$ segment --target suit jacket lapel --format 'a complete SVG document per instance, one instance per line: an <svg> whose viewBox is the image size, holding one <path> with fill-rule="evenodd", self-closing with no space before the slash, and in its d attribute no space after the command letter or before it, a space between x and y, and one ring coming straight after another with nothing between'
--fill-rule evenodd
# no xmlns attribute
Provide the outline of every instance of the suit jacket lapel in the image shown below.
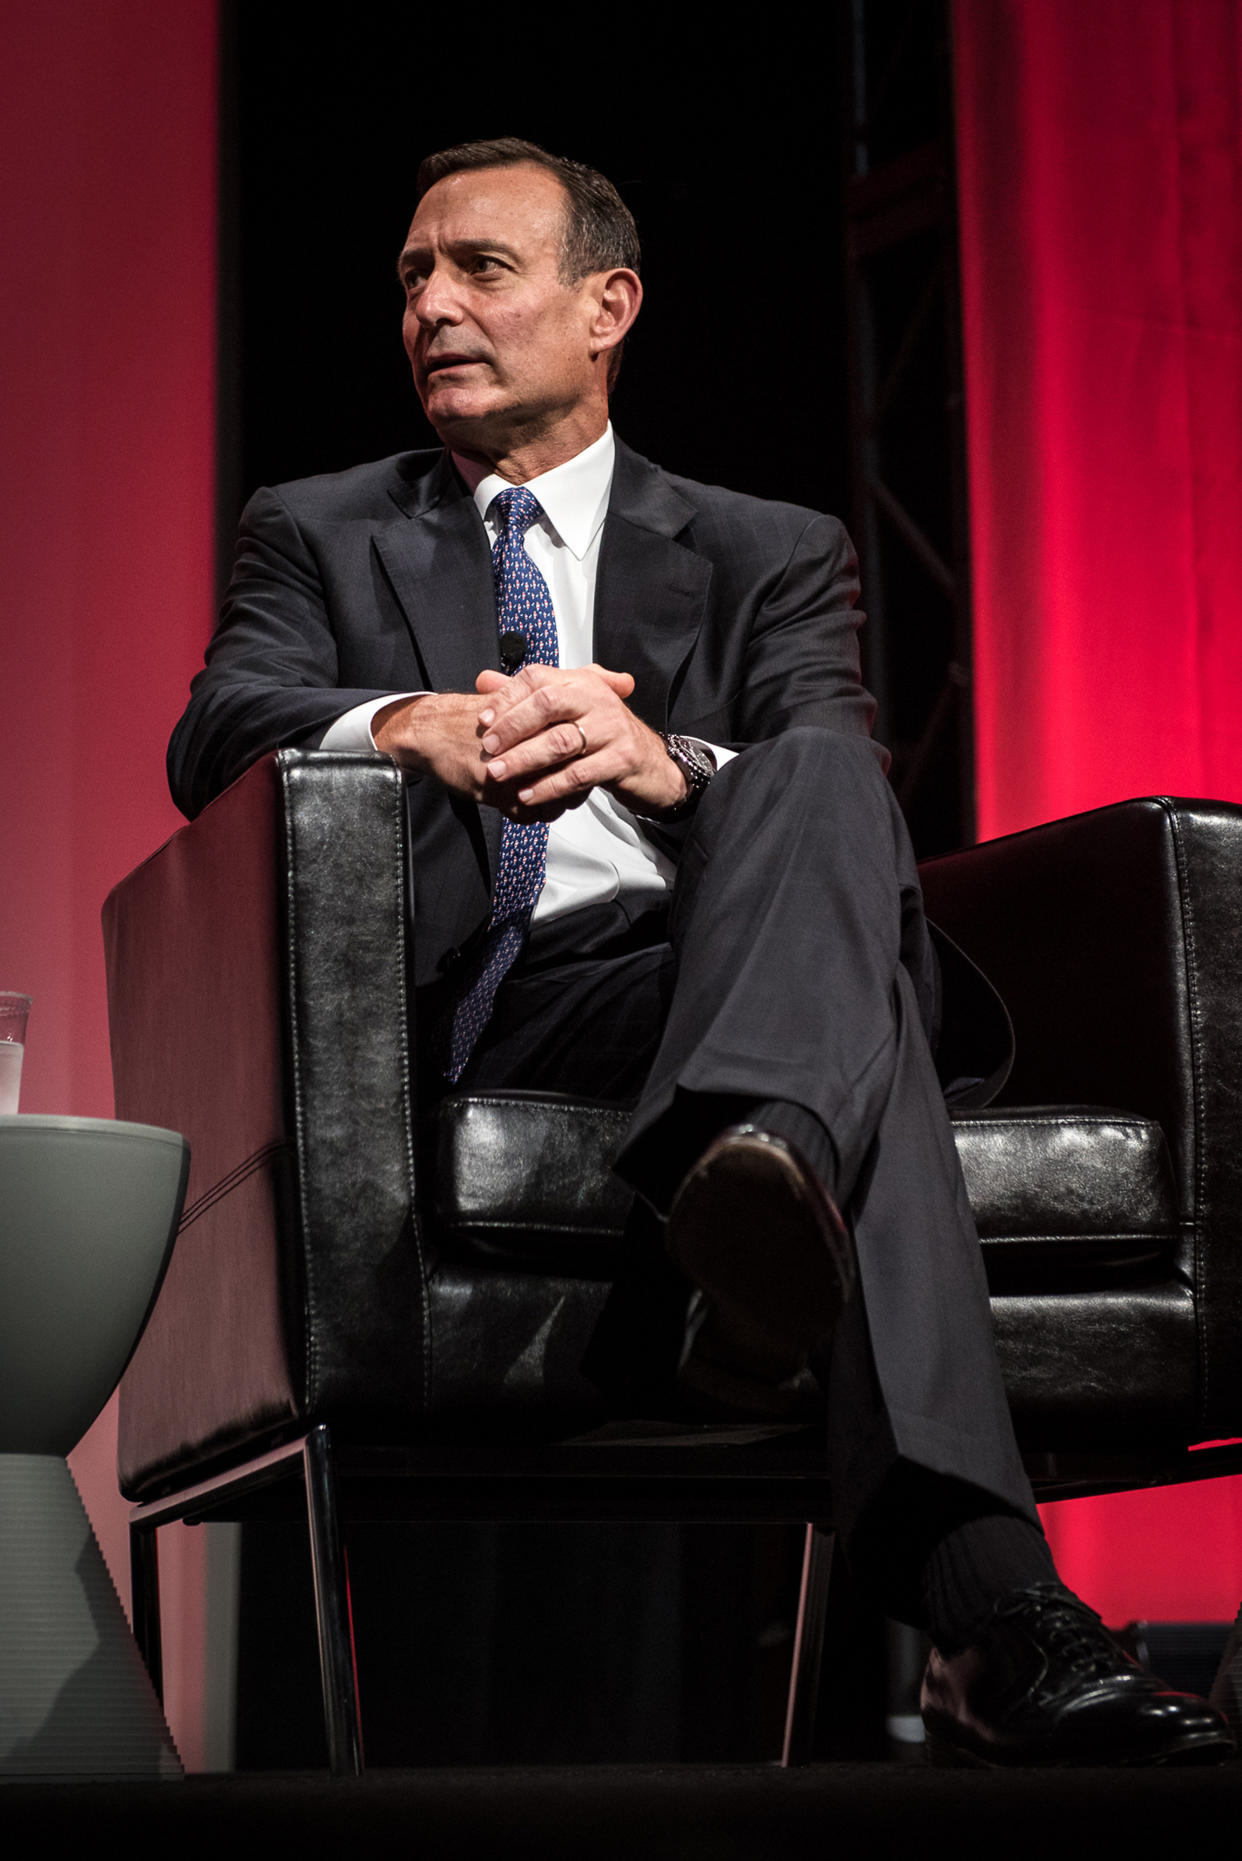
<svg viewBox="0 0 1242 1861"><path fill-rule="evenodd" d="M444 455L433 472L392 493L407 520L393 522L375 535L375 547L406 619L430 690L472 691L479 667L499 665L494 587L486 535L475 506Z"/></svg>
<svg viewBox="0 0 1242 1861"><path fill-rule="evenodd" d="M470 692L480 667L500 665L494 585L486 534L474 503L444 454L433 471L390 493L406 519L393 522L375 535L374 546L410 629L416 653L429 690ZM474 810L491 874L495 873L502 819L495 809L478 806ZM460 809L472 805L459 797L452 804Z"/></svg>
<svg viewBox="0 0 1242 1861"><path fill-rule="evenodd" d="M594 620L595 657L602 663L635 675L634 710L655 728L666 724L670 688L697 638L712 572L710 563L676 540L694 513L663 473L618 442L609 510L601 543ZM375 547L405 616L430 689L471 691L479 666L499 664L495 598L486 535L476 509L444 455L431 473L420 476L391 493L407 521L395 521L376 534Z"/></svg>
<svg viewBox="0 0 1242 1861"><path fill-rule="evenodd" d="M599 663L630 672L637 682L631 706L653 729L667 728L671 689L698 636L712 573L710 562L676 540L693 517L693 509L659 470L618 442L612 489L599 560L594 621L594 652ZM390 493L404 516L376 532L373 544L409 627L417 658L430 690L471 691L480 666L499 664L494 588L486 532L446 453L430 473L421 473ZM493 873L502 823L495 809L477 810Z"/></svg>
<svg viewBox="0 0 1242 1861"><path fill-rule="evenodd" d="M601 543L594 618L594 652L600 664L632 673L637 683L631 706L653 729L667 728L670 695L678 673L694 645L702 621L712 570L710 562L676 539L693 517L693 509L661 471L618 442L609 510Z"/></svg>

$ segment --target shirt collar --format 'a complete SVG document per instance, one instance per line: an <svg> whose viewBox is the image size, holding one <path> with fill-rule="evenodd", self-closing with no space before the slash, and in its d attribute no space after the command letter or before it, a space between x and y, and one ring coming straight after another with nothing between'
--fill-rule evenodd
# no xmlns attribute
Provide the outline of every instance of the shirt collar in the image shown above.
<svg viewBox="0 0 1242 1861"><path fill-rule="evenodd" d="M570 460L528 481L527 486L536 497L554 534L580 561L585 555L605 517L615 459L615 440L610 423L601 437ZM482 475L483 467L454 453L453 462L470 491L483 518L497 493L513 487L496 473Z"/></svg>

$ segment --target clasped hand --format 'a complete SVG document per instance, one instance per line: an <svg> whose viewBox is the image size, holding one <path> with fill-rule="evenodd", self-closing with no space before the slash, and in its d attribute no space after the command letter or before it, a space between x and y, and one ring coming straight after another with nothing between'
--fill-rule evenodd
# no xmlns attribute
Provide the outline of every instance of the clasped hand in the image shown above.
<svg viewBox="0 0 1242 1861"><path fill-rule="evenodd" d="M594 787L603 787L619 801L644 813L656 813L683 800L686 780L658 737L624 703L634 690L633 676L601 667L559 668L534 664L511 676L485 669L476 680L476 694L432 694L399 703L379 715L372 729L377 746L515 820L551 820L583 802Z"/></svg>

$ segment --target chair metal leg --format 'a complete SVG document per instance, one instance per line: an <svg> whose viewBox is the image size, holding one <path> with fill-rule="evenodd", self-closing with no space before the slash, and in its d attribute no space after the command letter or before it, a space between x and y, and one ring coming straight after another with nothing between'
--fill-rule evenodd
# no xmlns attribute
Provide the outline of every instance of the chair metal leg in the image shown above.
<svg viewBox="0 0 1242 1861"><path fill-rule="evenodd" d="M309 1432L302 1449L312 1559L322 1687L330 1771L337 1775L359 1775L364 1767L347 1565L342 1541L336 1483L328 1430L322 1425Z"/></svg>
<svg viewBox="0 0 1242 1861"><path fill-rule="evenodd" d="M818 1696L829 1583L836 1534L811 1522L806 1529L802 1576L781 1765L786 1768L804 1765L810 1761Z"/></svg>
<svg viewBox="0 0 1242 1861"><path fill-rule="evenodd" d="M158 1531L132 1522L129 1529L132 1618L132 1631L158 1700L163 1703Z"/></svg>

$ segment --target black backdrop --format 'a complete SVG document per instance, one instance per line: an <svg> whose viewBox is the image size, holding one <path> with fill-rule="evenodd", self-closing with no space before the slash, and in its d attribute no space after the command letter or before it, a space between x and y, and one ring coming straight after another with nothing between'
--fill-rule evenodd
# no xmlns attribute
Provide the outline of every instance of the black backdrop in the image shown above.
<svg viewBox="0 0 1242 1861"><path fill-rule="evenodd" d="M234 114L225 131L226 316L225 430L232 500L260 483L343 466L433 440L416 403L400 341L395 259L414 209L414 172L423 153L474 136L521 134L608 172L635 213L644 247L645 308L629 347L613 413L626 441L668 467L692 477L841 512L845 493L844 381L841 357L840 110L834 8L794 29L788 9L771 8L742 34L713 8L600 40L557 8L525 9L519 32L485 22L506 16L477 9L343 7L330 14L254 2L233 13L225 84Z"/></svg>
<svg viewBox="0 0 1242 1861"><path fill-rule="evenodd" d="M744 33L716 8L620 23L604 38L591 8L523 10L518 28L500 10L357 6L321 13L280 0L253 0L225 9L222 75L221 566L225 573L238 508L253 487L430 443L402 350L394 262L414 208L414 172L424 152L478 135L521 134L608 172L639 221L647 296L613 407L617 428L637 450L688 476L843 513L847 463L841 293L841 85L836 8L810 20L781 5L748 16ZM352 1546L361 1674L372 1758L387 1763L661 1757L772 1757L777 1749L799 1547L796 1533L663 1528L549 1530L445 1527L419 1534L365 1534ZM261 1766L319 1762L315 1679L301 1551L270 1532L249 1539L244 1565L239 1762ZM838 1591L835 1672L851 1723L868 1680L852 1673L845 1646L879 1649Z"/></svg>

